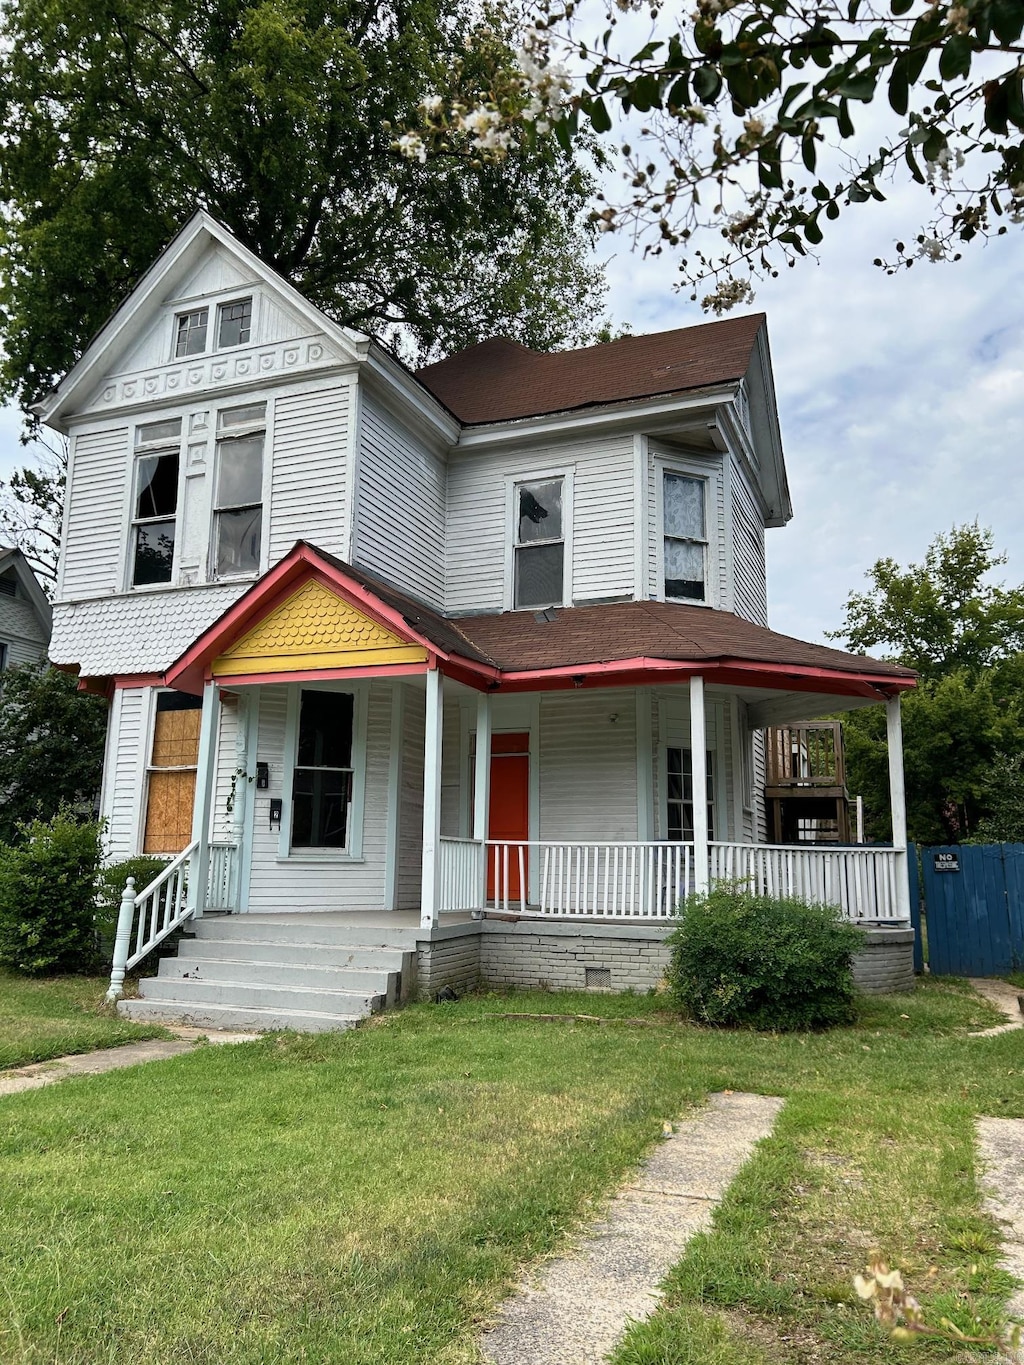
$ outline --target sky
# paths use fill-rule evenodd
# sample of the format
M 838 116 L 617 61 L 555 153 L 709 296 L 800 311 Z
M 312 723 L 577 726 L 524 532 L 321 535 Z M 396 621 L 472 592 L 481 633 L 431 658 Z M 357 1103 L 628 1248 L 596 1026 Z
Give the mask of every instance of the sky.
M 758 289 L 752 309 L 766 312 L 794 515 L 787 527 L 767 531 L 770 623 L 775 630 L 813 641 L 841 625 L 846 595 L 865 586 L 865 573 L 879 557 L 918 562 L 935 534 L 976 518 L 993 531 L 997 548 L 1009 556 L 998 576 L 1013 584 L 1024 579 L 1024 232 L 968 247 L 960 263 L 918 263 L 908 272 L 890 278 L 870 263 L 902 237 L 912 239 L 927 208 L 919 192 L 908 188 L 883 205 L 860 205 L 829 226 L 818 264 L 808 259 Z M 705 321 L 699 307 L 673 288 L 674 267 L 669 259 L 644 260 L 613 235 L 602 240 L 610 285 L 609 314 L 639 334 Z M 0 479 L 25 459 L 17 412 L 0 408 Z

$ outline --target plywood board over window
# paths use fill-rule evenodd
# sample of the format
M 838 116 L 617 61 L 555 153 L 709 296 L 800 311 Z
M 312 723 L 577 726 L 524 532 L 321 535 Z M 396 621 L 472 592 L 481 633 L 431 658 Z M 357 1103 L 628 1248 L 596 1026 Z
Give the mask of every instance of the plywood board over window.
M 166 854 L 181 852 L 190 842 L 200 731 L 201 699 L 167 691 L 157 695 L 150 765 L 148 772 L 148 795 L 143 849 L 145 853 Z

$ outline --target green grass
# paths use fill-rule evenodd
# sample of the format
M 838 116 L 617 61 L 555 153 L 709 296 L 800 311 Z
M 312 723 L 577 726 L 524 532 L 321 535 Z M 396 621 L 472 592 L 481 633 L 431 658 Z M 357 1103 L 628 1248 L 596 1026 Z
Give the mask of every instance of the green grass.
M 102 1000 L 108 983 L 107 978 L 79 976 L 52 978 L 29 978 L 0 968 L 0 1070 L 65 1055 L 75 1054 L 147 1038 L 166 1036 L 164 1030 L 123 1020 Z
M 788 1098 L 778 1126 L 733 1186 L 708 1236 L 698 1238 L 671 1278 L 665 1308 L 626 1339 L 615 1365 L 764 1365 L 816 1361 L 847 1365 L 904 1360 L 850 1295 L 850 1278 L 877 1242 L 905 1269 L 926 1303 L 963 1321 L 970 1302 L 989 1318 L 999 1314 L 1009 1283 L 994 1267 L 995 1231 L 979 1211 L 971 1136 L 974 1113 L 1024 1114 L 1017 1035 L 968 1040 L 965 1031 L 994 1021 L 989 1007 L 954 984 L 927 983 L 912 997 L 871 1003 L 859 1027 L 819 1036 L 717 1033 L 677 1023 L 656 997 L 518 995 L 470 997 L 450 1006 L 417 1006 L 342 1036 L 277 1036 L 0 1100 L 0 1360 L 18 1365 L 171 1364 L 465 1365 L 477 1359 L 476 1337 L 525 1262 L 554 1250 L 577 1221 L 593 1213 L 670 1119 L 718 1089 L 747 1089 Z M 500 1017 L 511 1013 L 603 1015 L 607 1023 Z M 930 1363 L 958 1358 L 941 1345 L 924 1351 Z

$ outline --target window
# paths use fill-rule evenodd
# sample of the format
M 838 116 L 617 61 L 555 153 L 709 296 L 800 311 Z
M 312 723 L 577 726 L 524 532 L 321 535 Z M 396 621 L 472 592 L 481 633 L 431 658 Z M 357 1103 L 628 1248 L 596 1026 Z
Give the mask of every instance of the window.
M 563 478 L 518 484 L 515 488 L 514 594 L 513 599 L 515 608 L 534 608 L 563 605 L 564 595 Z
M 171 854 L 182 851 L 190 843 L 201 718 L 201 699 L 187 694 L 161 691 L 157 695 L 150 765 L 148 771 L 148 794 L 143 849 L 144 853 Z
M 693 820 L 693 789 L 692 752 L 689 748 L 669 747 L 667 751 L 667 821 L 666 832 L 668 840 L 674 842 L 692 842 L 694 837 Z M 709 751 L 706 758 L 708 803 L 707 808 L 708 832 L 709 839 L 714 839 L 713 780 L 713 755 Z
M 246 343 L 251 339 L 252 297 L 244 299 L 222 304 L 218 307 L 218 347 L 228 347 Z
M 7 667 L 8 657 L 8 645 L 4 642 L 0 642 L 0 673 Z
M 178 485 L 181 420 L 176 419 L 139 426 L 136 436 L 135 489 L 132 538 L 132 585 L 137 586 L 171 582 L 174 555 Z
M 213 573 L 218 577 L 259 571 L 261 548 L 263 460 L 265 429 L 265 404 L 223 410 L 218 416 L 217 470 L 214 518 Z
M 353 780 L 352 754 L 353 742 L 354 698 L 352 694 L 317 690 L 302 690 L 300 702 L 296 764 L 293 772 L 291 848 L 320 848 L 343 849 L 347 848 Z
M 682 599 L 702 602 L 706 601 L 706 483 L 704 479 L 665 471 L 663 477 L 664 591 L 665 599 Z
M 209 313 L 208 307 L 177 315 L 176 320 L 174 357 L 181 358 L 202 353 L 206 350 Z

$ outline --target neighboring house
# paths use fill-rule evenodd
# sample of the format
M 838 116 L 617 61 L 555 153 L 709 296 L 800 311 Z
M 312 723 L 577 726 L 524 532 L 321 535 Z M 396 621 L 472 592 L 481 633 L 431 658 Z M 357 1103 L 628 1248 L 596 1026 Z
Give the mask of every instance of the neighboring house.
M 51 611 L 50 604 L 20 549 L 0 547 L 0 670 L 20 664 L 45 661 L 51 630 Z
M 756 315 L 544 356 L 497 338 L 412 374 L 375 342 L 333 323 L 207 216 L 199 213 L 168 247 L 38 413 L 70 439 L 70 465 L 51 657 L 112 698 L 102 802 L 113 860 L 145 852 L 178 855 L 162 884 L 142 899 L 114 975 L 185 914 L 196 918 L 197 943 L 128 1007 L 134 1012 L 327 1026 L 398 990 L 427 992 L 480 979 L 572 985 L 647 985 L 660 974 L 666 921 L 686 891 L 725 876 L 841 903 L 853 918 L 890 927 L 875 955 L 903 973 L 909 947 L 898 695 L 914 683 L 909 670 L 775 634 L 767 629 L 763 534 L 791 518 L 764 317 Z M 763 729 L 870 704 L 887 705 L 893 762 L 895 848 L 844 850 L 766 846 Z M 345 976 L 341 963 L 371 943 L 383 978 Z

